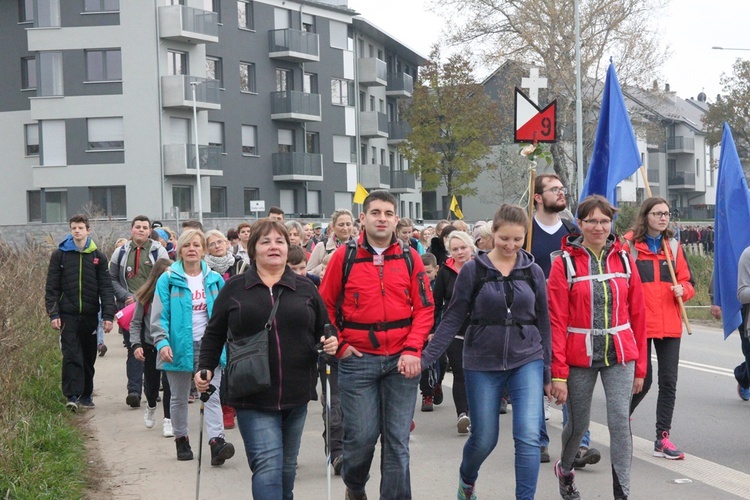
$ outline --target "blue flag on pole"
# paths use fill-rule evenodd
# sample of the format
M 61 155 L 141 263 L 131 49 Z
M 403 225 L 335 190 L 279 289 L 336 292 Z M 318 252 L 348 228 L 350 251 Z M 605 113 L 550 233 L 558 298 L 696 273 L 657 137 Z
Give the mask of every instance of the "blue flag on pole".
M 614 66 L 610 58 L 610 65 L 607 72 L 599 120 L 592 158 L 586 177 L 579 201 L 592 194 L 598 194 L 606 197 L 613 206 L 617 205 L 616 194 L 616 187 L 620 182 L 634 174 L 641 165 L 641 157 Z
M 722 136 L 716 193 L 714 263 L 714 303 L 721 307 L 725 339 L 741 325 L 741 305 L 737 299 L 738 281 L 738 264 L 742 253 L 750 244 L 750 232 L 746 229 L 750 219 L 750 193 L 729 125 L 725 122 Z

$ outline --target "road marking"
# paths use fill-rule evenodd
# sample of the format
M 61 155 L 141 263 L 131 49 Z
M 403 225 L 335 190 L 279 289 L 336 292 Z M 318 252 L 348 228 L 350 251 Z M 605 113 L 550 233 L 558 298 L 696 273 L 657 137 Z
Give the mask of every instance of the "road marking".
M 734 373 L 733 369 L 731 369 L 710 365 L 694 362 L 683 360 L 679 360 L 679 366 L 685 368 L 691 369 L 697 371 L 730 377 L 734 377 Z M 657 361 L 657 357 L 654 355 L 652 355 L 652 363 Z

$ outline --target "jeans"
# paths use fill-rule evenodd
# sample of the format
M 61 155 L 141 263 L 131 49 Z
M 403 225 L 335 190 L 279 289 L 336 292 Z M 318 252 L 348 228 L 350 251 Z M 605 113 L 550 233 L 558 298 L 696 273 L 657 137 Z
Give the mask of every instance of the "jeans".
M 245 409 L 236 409 L 238 426 L 244 443 L 247 458 L 252 474 L 252 494 L 254 499 L 273 500 L 293 500 L 293 491 L 296 474 L 297 459 L 308 406 L 304 405 L 292 409 L 277 411 L 264 411 Z
M 127 375 L 127 388 L 128 394 L 134 393 L 138 395 L 140 399 L 142 390 L 143 372 L 143 363 L 136 359 L 133 354 L 133 349 L 130 340 L 130 336 L 129 332 L 123 329 L 119 329 L 123 337 L 123 344 L 127 349 L 126 371 Z
M 339 361 L 339 377 L 342 409 L 344 416 L 344 461 L 342 475 L 346 486 L 355 492 L 363 492 L 369 477 L 369 472 L 378 438 L 381 437 L 381 470 L 380 499 L 406 500 L 411 498 L 409 463 L 409 447 L 410 427 L 413 418 L 419 378 L 408 379 L 398 372 L 399 355 L 384 356 L 365 354 L 361 357 L 352 355 Z
M 99 345 L 103 345 L 104 343 L 104 334 L 102 320 L 102 316 L 101 309 L 98 314 L 97 338 L 97 344 Z
M 91 315 L 71 315 L 63 314 L 59 316 L 61 321 L 60 342 L 63 360 L 62 365 L 62 392 L 67 397 L 75 396 L 82 397 L 90 397 L 93 391 L 94 367 L 97 354 L 96 332 L 97 316 Z
M 744 359 L 745 360 L 734 369 L 734 374 L 737 381 L 744 390 L 750 388 L 750 339 L 747 337 L 744 326 L 745 318 L 743 314 L 741 326 L 738 329 L 741 341 L 741 348 Z
M 543 407 L 540 403 L 543 393 L 543 360 L 539 359 L 513 369 L 504 371 L 483 371 L 465 370 L 468 401 L 471 418 L 471 434 L 463 449 L 463 457 L 460 469 L 460 478 L 467 484 L 475 484 L 482 464 L 496 446 L 499 434 L 499 411 L 504 387 L 507 383 L 513 407 L 513 435 L 515 446 L 515 472 L 516 480 L 515 495 L 517 499 L 534 499 L 540 465 L 540 446 L 539 425 L 540 411 L 543 419 Z

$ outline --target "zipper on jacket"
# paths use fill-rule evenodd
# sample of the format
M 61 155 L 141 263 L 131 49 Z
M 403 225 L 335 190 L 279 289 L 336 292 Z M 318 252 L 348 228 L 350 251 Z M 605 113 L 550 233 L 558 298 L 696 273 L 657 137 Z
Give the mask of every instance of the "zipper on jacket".
M 283 391 L 282 376 L 283 375 L 282 368 L 282 358 L 280 338 L 279 335 L 276 318 L 274 318 L 273 323 L 273 327 L 275 332 L 277 347 L 279 383 L 278 396 L 278 401 L 277 410 L 281 411 L 281 403 Z M 269 287 L 269 290 L 271 298 L 271 303 L 272 309 L 275 304 L 272 287 Z
M 604 316 L 604 329 L 608 328 L 611 323 L 608 314 L 607 304 L 610 302 L 609 291 L 606 281 L 601 282 L 603 288 L 604 298 L 603 310 Z M 605 366 L 610 366 L 608 358 L 608 351 L 610 347 L 609 334 L 605 334 L 605 343 L 604 360 Z M 603 254 L 600 258 L 596 258 L 598 269 L 600 274 L 604 274 L 605 269 L 602 268 L 602 259 L 606 264 L 607 256 L 603 250 Z
M 79 314 L 82 314 L 82 282 L 83 260 L 82 258 L 83 254 L 79 252 L 79 281 L 78 286 L 79 284 L 78 292 L 79 298 L 78 296 L 79 302 Z

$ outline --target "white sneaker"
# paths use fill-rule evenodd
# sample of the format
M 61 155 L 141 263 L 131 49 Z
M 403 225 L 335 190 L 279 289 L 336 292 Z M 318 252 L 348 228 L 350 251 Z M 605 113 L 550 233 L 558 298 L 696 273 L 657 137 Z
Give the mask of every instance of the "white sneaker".
M 457 421 L 457 429 L 459 434 L 465 434 L 469 432 L 471 426 L 471 422 L 469 417 L 465 413 L 461 413 Z
M 546 396 L 544 396 L 544 413 L 545 421 L 548 421 L 550 418 L 550 399 Z
M 173 429 L 172 428 L 171 419 L 167 418 L 164 418 L 163 423 L 163 437 L 168 438 L 174 437 Z
M 155 416 L 156 407 L 148 407 L 145 413 L 144 414 L 144 423 L 146 428 L 150 429 L 154 427 L 155 423 L 154 414 Z

